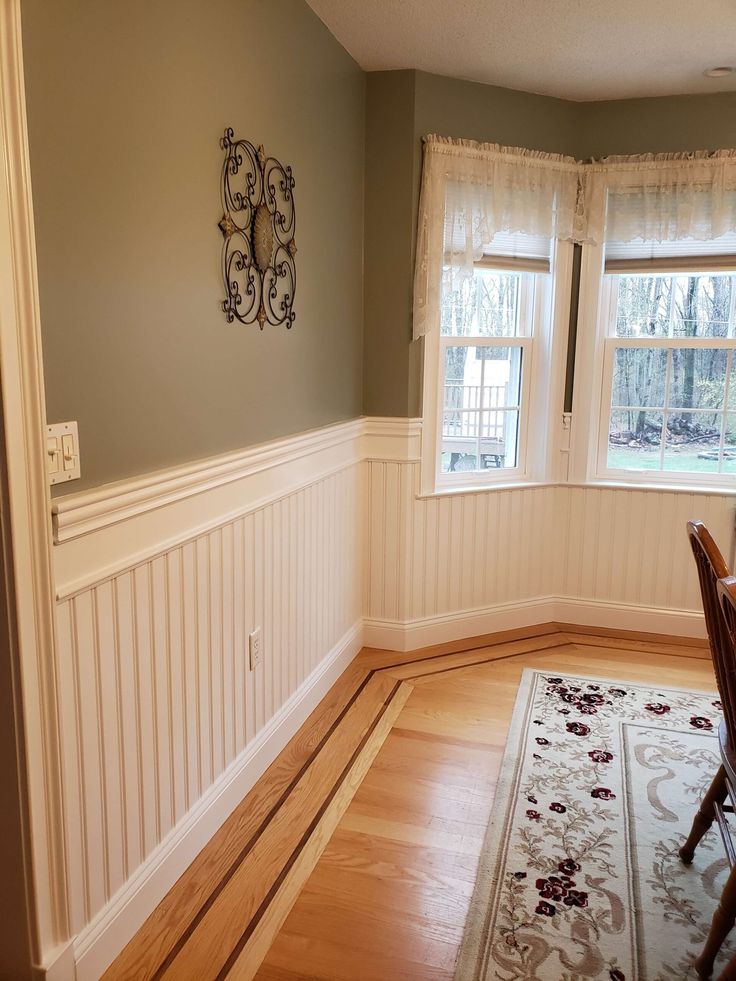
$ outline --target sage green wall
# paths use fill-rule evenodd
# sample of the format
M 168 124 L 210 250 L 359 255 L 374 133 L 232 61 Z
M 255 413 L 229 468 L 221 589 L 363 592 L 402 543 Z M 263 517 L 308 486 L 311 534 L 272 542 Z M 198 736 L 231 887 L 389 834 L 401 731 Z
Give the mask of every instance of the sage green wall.
M 563 153 L 582 159 L 616 153 L 668 152 L 736 146 L 736 93 L 578 103 L 414 71 L 369 73 L 367 149 L 368 159 L 379 158 L 385 136 L 392 139 L 393 164 L 366 169 L 367 204 L 377 206 L 382 198 L 390 206 L 382 217 L 383 242 L 390 233 L 401 239 L 401 263 L 377 261 L 374 242 L 366 241 L 366 287 L 381 293 L 382 306 L 366 301 L 364 326 L 367 346 L 373 345 L 370 360 L 366 360 L 364 383 L 366 412 L 413 416 L 421 414 L 422 344 L 411 340 L 411 290 L 413 259 L 407 271 L 405 258 L 408 248 L 414 252 L 421 171 L 421 139 L 429 133 Z M 406 244 L 407 149 L 405 132 L 399 126 L 397 104 L 401 104 L 401 117 L 405 120 L 412 102 L 411 245 Z M 380 278 L 371 279 L 370 271 L 380 269 Z M 380 352 L 392 361 L 389 369 Z
M 676 152 L 690 150 L 729 148 L 736 147 L 736 93 L 719 93 L 711 95 L 690 95 L 584 103 L 578 104 L 582 122 L 583 139 L 579 156 L 585 158 L 617 154 Z
M 415 103 L 414 136 L 418 147 L 423 136 L 429 133 L 514 146 L 520 146 L 577 156 L 579 141 L 579 104 L 560 99 L 419 72 L 415 72 Z
M 410 370 L 412 306 L 413 255 L 416 220 L 414 203 L 415 149 L 413 132 L 415 71 L 370 72 L 367 77 L 366 103 L 365 230 L 364 315 L 366 327 L 364 335 L 364 411 L 370 415 L 410 416 L 414 409 L 409 396 L 408 379 L 414 376 Z
M 83 480 L 61 488 L 68 491 L 194 459 L 359 415 L 362 407 L 362 299 L 364 123 L 364 74 L 302 0 L 22 0 L 27 102 L 39 273 L 48 421 L 78 420 Z M 222 297 L 219 176 L 223 157 L 217 141 L 227 125 L 294 168 L 297 211 L 297 319 L 292 330 L 226 324 L 218 305 Z

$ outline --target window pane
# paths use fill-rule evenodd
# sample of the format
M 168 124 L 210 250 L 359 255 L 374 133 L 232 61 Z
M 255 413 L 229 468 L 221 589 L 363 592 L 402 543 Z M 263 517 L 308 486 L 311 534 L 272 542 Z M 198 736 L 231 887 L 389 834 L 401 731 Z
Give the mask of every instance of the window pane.
M 480 412 L 455 410 L 443 413 L 443 425 L 441 459 L 441 469 L 443 473 L 455 472 L 478 471 L 477 451 L 480 419 Z
M 615 355 L 612 400 L 612 406 L 664 408 L 667 356 L 667 349 L 648 348 L 616 348 Z
M 518 463 L 518 434 L 523 350 L 518 347 L 487 345 L 470 346 L 452 345 L 445 348 L 444 365 L 443 420 L 441 469 L 443 473 L 516 467 Z
M 732 306 L 732 293 L 736 287 L 734 274 L 716 274 L 672 275 L 660 274 L 656 275 L 618 275 L 616 333 L 620 337 L 728 337 Z
M 670 316 L 670 298 L 672 294 L 672 278 L 665 276 L 650 276 L 632 275 L 618 277 L 616 335 L 622 337 L 668 336 L 668 327 Z
M 667 415 L 665 448 L 663 467 L 664 471 L 673 471 L 699 473 L 717 473 L 719 468 L 720 434 L 722 415 L 717 412 L 671 412 Z
M 726 424 L 724 446 L 724 456 L 722 466 L 722 472 L 732 474 L 736 473 L 736 414 L 728 414 L 726 417 Z
M 614 469 L 660 470 L 660 460 L 662 421 L 662 413 L 639 410 L 613 410 L 610 417 L 607 466 Z
M 458 277 L 453 290 L 443 292 L 442 304 L 441 331 L 442 335 L 461 336 L 511 337 L 519 333 L 519 299 L 521 278 L 523 274 L 477 269 L 471 277 Z
M 518 464 L 518 438 L 519 412 L 515 410 L 505 411 L 486 411 L 482 413 L 481 464 L 484 469 L 493 468 L 515 468 Z
M 668 403 L 670 407 L 687 409 L 706 408 L 718 409 L 723 407 L 729 353 L 727 349 L 689 348 L 672 348 L 672 370 Z
M 729 377 L 728 390 L 725 402 L 725 409 L 736 412 L 736 352 L 732 352 L 731 365 L 729 373 Z
M 448 409 L 465 409 L 519 407 L 521 393 L 521 378 L 522 348 L 515 347 L 450 345 L 445 350 L 443 408 Z

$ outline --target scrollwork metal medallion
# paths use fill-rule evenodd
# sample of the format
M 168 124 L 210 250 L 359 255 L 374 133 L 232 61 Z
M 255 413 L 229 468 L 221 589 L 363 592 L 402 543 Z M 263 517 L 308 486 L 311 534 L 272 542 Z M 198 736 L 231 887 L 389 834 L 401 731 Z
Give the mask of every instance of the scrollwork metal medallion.
M 223 216 L 219 223 L 224 238 L 222 260 L 226 298 L 221 302 L 228 324 L 236 320 L 245 324 L 257 322 L 262 330 L 266 324 L 292 326 L 295 318 L 294 301 L 296 286 L 294 181 L 290 167 L 285 167 L 273 157 L 267 157 L 262 146 L 256 147 L 247 140 L 235 140 L 233 130 L 228 127 L 219 143 L 226 153 L 222 174 L 222 194 Z

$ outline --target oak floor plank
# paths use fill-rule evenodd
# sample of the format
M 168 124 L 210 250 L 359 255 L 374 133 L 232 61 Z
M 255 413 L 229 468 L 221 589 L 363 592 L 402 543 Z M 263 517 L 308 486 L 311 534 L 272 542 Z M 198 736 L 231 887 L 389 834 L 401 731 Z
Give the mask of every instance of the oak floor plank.
M 376 724 L 371 728 L 369 736 L 361 745 L 360 752 L 352 757 L 349 772 L 335 787 L 334 796 L 327 801 L 319 819 L 306 840 L 301 843 L 293 864 L 267 906 L 264 914 L 249 938 L 231 953 L 223 971 L 231 981 L 251 981 L 310 874 L 331 838 L 340 819 L 370 766 L 411 692 L 411 686 L 400 683 L 392 693 L 391 701 L 386 703 Z M 189 971 L 190 964 L 186 962 L 185 967 Z M 381 677 L 381 681 L 389 679 Z
M 716 688 L 706 650 L 659 636 L 619 636 L 614 632 L 558 629 L 546 624 L 532 631 L 513 631 L 405 653 L 365 649 L 184 875 L 105 975 L 105 979 L 214 978 L 223 967 L 231 981 L 292 981 L 311 978 L 327 981 L 449 981 L 461 939 L 520 679 L 525 668 L 708 690 Z M 178 952 L 161 975 L 155 973 L 174 947 Z
M 169 892 L 103 976 L 104 981 L 147 981 L 155 975 L 156 970 L 245 846 L 278 803 L 302 768 L 308 761 L 366 677 L 365 669 L 353 662 L 340 677 L 326 697 L 308 718 L 293 738 Z
M 166 979 L 188 981 L 193 977 L 203 979 L 217 976 L 276 881 L 286 861 L 298 846 L 308 824 L 315 816 L 343 770 L 349 764 L 356 744 L 371 727 L 381 703 L 396 685 L 389 676 L 375 675 L 369 682 L 349 709 L 333 739 L 329 740 L 310 767 L 306 770 L 282 807 L 273 817 L 264 832 L 225 884 L 165 971 Z
M 426 937 L 426 925 L 416 910 L 442 916 L 443 941 L 459 947 L 470 898 L 464 887 L 473 879 L 492 806 L 493 794 L 503 755 L 506 735 L 523 668 L 530 667 L 557 673 L 577 673 L 626 681 L 708 689 L 715 687 L 711 666 L 696 651 L 663 642 L 660 653 L 651 653 L 649 642 L 606 637 L 578 648 L 582 638 L 570 636 L 570 645 L 468 668 L 417 684 L 348 810 L 255 977 L 259 981 L 276 981 L 298 951 L 301 977 L 330 981 L 383 981 L 391 977 L 430 981 L 437 976 L 451 978 L 454 959 L 417 963 L 410 951 Z M 318 911 L 333 909 L 340 896 L 338 924 L 356 943 L 356 952 L 341 951 L 344 959 L 338 958 Z M 437 881 L 430 872 L 439 869 L 454 892 L 453 902 L 436 908 Z M 388 974 L 383 949 L 384 936 L 390 936 L 391 951 L 406 947 L 407 956 L 395 955 Z M 479 719 L 479 707 L 486 702 L 486 721 Z M 389 924 L 377 931 L 376 922 Z

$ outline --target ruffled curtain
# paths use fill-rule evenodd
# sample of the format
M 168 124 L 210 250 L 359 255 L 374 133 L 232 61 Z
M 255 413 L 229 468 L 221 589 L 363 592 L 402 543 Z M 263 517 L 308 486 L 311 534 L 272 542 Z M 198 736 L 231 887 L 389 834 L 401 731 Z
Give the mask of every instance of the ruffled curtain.
M 579 223 L 578 202 L 579 166 L 573 158 L 523 149 L 430 136 L 425 139 L 423 175 L 420 199 L 414 298 L 414 338 L 422 336 L 438 325 L 442 284 L 450 285 L 455 277 L 472 273 L 473 262 L 480 257 L 497 232 L 519 232 L 538 237 L 572 239 Z
M 712 153 L 703 151 L 685 154 L 648 154 L 632 156 L 612 156 L 582 166 L 584 186 L 584 209 L 588 240 L 595 242 L 611 241 L 628 242 L 639 240 L 650 242 L 680 241 L 690 239 L 701 241 L 716 239 L 736 230 L 736 150 L 720 150 Z
M 613 156 L 591 163 L 581 163 L 567 156 L 431 136 L 425 138 L 414 291 L 414 338 L 418 338 L 438 326 L 442 287 L 452 287 L 456 277 L 472 274 L 473 264 L 489 247 L 496 233 L 507 232 L 584 243 L 647 241 L 654 242 L 715 239 L 736 231 L 736 150 L 657 155 Z

